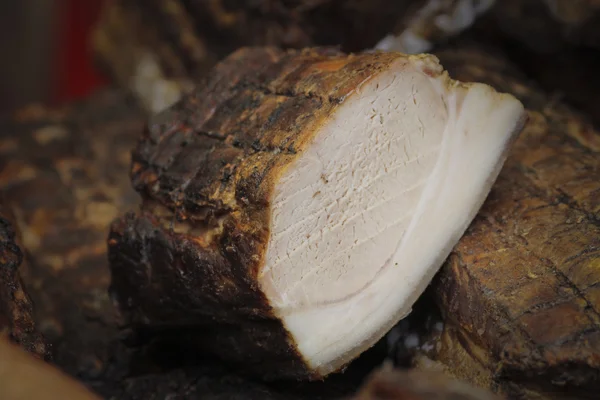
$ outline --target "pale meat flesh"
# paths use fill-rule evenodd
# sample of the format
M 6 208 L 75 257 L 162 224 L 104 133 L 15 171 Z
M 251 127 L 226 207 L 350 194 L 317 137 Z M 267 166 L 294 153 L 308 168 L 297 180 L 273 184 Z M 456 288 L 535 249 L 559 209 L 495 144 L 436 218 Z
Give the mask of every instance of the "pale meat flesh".
M 321 129 L 308 149 L 284 171 L 276 186 L 273 200 L 269 242 L 264 265 L 259 275 L 259 281 L 275 312 L 282 320 L 308 365 L 323 374 L 334 371 L 378 340 L 388 329 L 410 312 L 411 306 L 427 285 L 481 206 L 503 162 L 507 147 L 523 121 L 523 107 L 516 99 L 479 84 L 464 85 L 451 80 L 431 58 L 400 59 L 388 70 L 374 76 L 353 93 Z

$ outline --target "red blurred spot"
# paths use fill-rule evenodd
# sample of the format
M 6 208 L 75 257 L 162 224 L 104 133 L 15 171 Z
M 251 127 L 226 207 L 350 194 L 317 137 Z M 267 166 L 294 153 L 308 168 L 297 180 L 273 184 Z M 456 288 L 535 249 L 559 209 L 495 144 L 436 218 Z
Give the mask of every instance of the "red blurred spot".
M 95 89 L 107 84 L 107 79 L 100 74 L 94 66 L 91 48 L 91 31 L 100 14 L 102 6 L 108 0 L 60 0 L 61 5 L 59 19 L 59 36 L 57 62 L 57 76 L 54 100 L 58 102 L 72 101 L 87 95 Z

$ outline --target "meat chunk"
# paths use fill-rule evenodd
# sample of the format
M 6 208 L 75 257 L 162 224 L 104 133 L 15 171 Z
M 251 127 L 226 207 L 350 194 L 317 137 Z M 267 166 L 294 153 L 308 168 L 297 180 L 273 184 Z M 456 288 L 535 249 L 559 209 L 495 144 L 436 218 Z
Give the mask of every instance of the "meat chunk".
M 515 144 L 496 183 L 480 213 L 454 250 L 431 288 L 445 316 L 445 327 L 436 356 L 450 373 L 477 385 L 492 388 L 512 398 L 594 398 L 599 390 L 600 366 L 600 228 L 598 221 L 600 206 L 600 135 L 578 114 L 534 88 L 508 63 L 476 48 L 462 46 L 437 53 L 451 73 L 461 79 L 483 81 L 519 96 L 529 110 L 529 123 Z M 431 369 L 431 363 L 424 362 L 423 368 Z
M 26 350 L 39 357 L 44 358 L 48 356 L 47 349 L 44 339 L 37 331 L 33 317 L 33 309 L 31 301 L 24 289 L 19 272 L 19 268 L 23 261 L 24 255 L 19 243 L 18 233 L 15 229 L 14 222 L 14 216 L 3 200 L 0 204 L 0 338 L 5 335 Z
M 487 85 L 459 83 L 450 79 L 432 55 L 406 56 L 399 53 L 375 53 L 350 56 L 324 49 L 284 52 L 268 48 L 239 50 L 214 69 L 205 83 L 174 107 L 154 117 L 133 156 L 132 177 L 134 185 L 145 198 L 142 212 L 122 218 L 114 224 L 108 241 L 114 294 L 133 324 L 149 328 L 198 328 L 195 343 L 266 377 L 318 378 L 337 371 L 379 339 L 411 308 L 476 213 L 501 167 L 507 148 L 524 124 L 523 106 L 512 96 L 500 94 Z

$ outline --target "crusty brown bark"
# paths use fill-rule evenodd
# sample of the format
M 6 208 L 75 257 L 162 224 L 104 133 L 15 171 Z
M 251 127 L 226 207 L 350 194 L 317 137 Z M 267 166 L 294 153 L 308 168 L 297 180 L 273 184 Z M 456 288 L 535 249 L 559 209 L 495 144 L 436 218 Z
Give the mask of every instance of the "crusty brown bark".
M 357 400 L 479 400 L 499 400 L 500 398 L 489 392 L 449 378 L 442 373 L 426 372 L 415 370 L 400 370 L 388 368 L 383 368 L 376 371 L 368 378 L 359 391 L 352 399 Z
M 570 105 L 584 113 L 598 129 L 600 125 L 600 92 L 594 83 L 600 70 L 600 51 L 591 51 L 587 49 L 568 49 L 555 53 L 540 55 L 523 48 L 508 45 L 512 57 L 519 60 L 519 67 L 538 82 L 545 90 L 555 94 Z M 555 78 L 560 75 L 560 79 Z
M 36 305 L 35 312 L 37 325 L 51 343 L 55 363 L 66 372 L 87 381 L 96 380 L 114 372 L 112 364 L 121 356 L 118 338 L 117 314 L 108 297 L 107 290 L 110 279 L 106 256 L 106 238 L 110 222 L 118 214 L 137 204 L 140 198 L 131 188 L 127 173 L 130 162 L 130 150 L 143 126 L 144 119 L 138 107 L 123 92 L 107 91 L 95 95 L 90 99 L 59 109 L 32 106 L 18 111 L 11 117 L 0 121 L 0 146 L 2 164 L 0 168 L 0 186 L 18 221 L 29 263 L 22 270 L 23 279 Z
M 139 215 L 130 214 L 114 224 L 109 240 L 109 254 L 113 276 L 112 289 L 132 324 L 151 329 L 185 327 L 196 330 L 194 342 L 211 351 L 217 349 L 221 356 L 267 378 L 280 377 L 313 378 L 279 320 L 273 313 L 258 286 L 257 274 L 263 258 L 268 238 L 269 206 L 275 179 L 303 148 L 340 102 L 360 84 L 398 58 L 398 54 L 370 54 L 350 56 L 324 50 L 313 50 L 284 52 L 270 48 L 241 49 L 219 64 L 203 84 L 188 97 L 171 109 L 151 119 L 143 138 L 133 154 L 132 182 L 145 199 L 143 210 Z
M 443 64 L 458 79 L 484 81 L 503 91 L 512 92 L 529 108 L 530 121 L 514 147 L 487 201 L 434 283 L 433 289 L 449 325 L 440 357 L 452 372 L 465 379 L 514 396 L 595 397 L 600 385 L 600 136 L 575 113 L 559 103 L 553 103 L 541 92 L 530 87 L 508 64 L 479 51 L 462 48 L 438 53 Z M 475 359 L 474 368 L 462 368 L 465 356 Z M 467 352 L 456 351 L 461 345 Z M 483 366 L 481 374 L 475 364 Z
M 23 287 L 19 270 L 25 256 L 21 248 L 12 213 L 3 199 L 0 203 L 0 340 L 5 335 L 11 340 L 27 351 L 41 358 L 47 358 L 49 354 L 45 341 L 36 328 L 33 316 L 33 306 L 29 296 Z

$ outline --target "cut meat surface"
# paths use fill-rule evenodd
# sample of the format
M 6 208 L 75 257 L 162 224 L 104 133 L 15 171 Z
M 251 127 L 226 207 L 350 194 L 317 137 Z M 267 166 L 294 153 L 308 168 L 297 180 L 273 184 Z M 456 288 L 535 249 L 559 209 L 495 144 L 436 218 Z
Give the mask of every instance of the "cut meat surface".
M 508 147 L 525 122 L 523 107 L 515 98 L 481 84 L 464 84 L 451 80 L 433 56 L 380 53 L 349 55 L 322 49 L 284 52 L 268 48 L 240 50 L 218 65 L 201 87 L 152 121 L 134 154 L 132 172 L 134 186 L 146 197 L 141 212 L 115 222 L 109 241 L 114 293 L 134 324 L 151 328 L 212 326 L 230 330 L 232 334 L 203 332 L 202 344 L 266 377 L 318 378 L 338 370 L 379 339 L 408 312 L 479 209 L 501 167 Z

